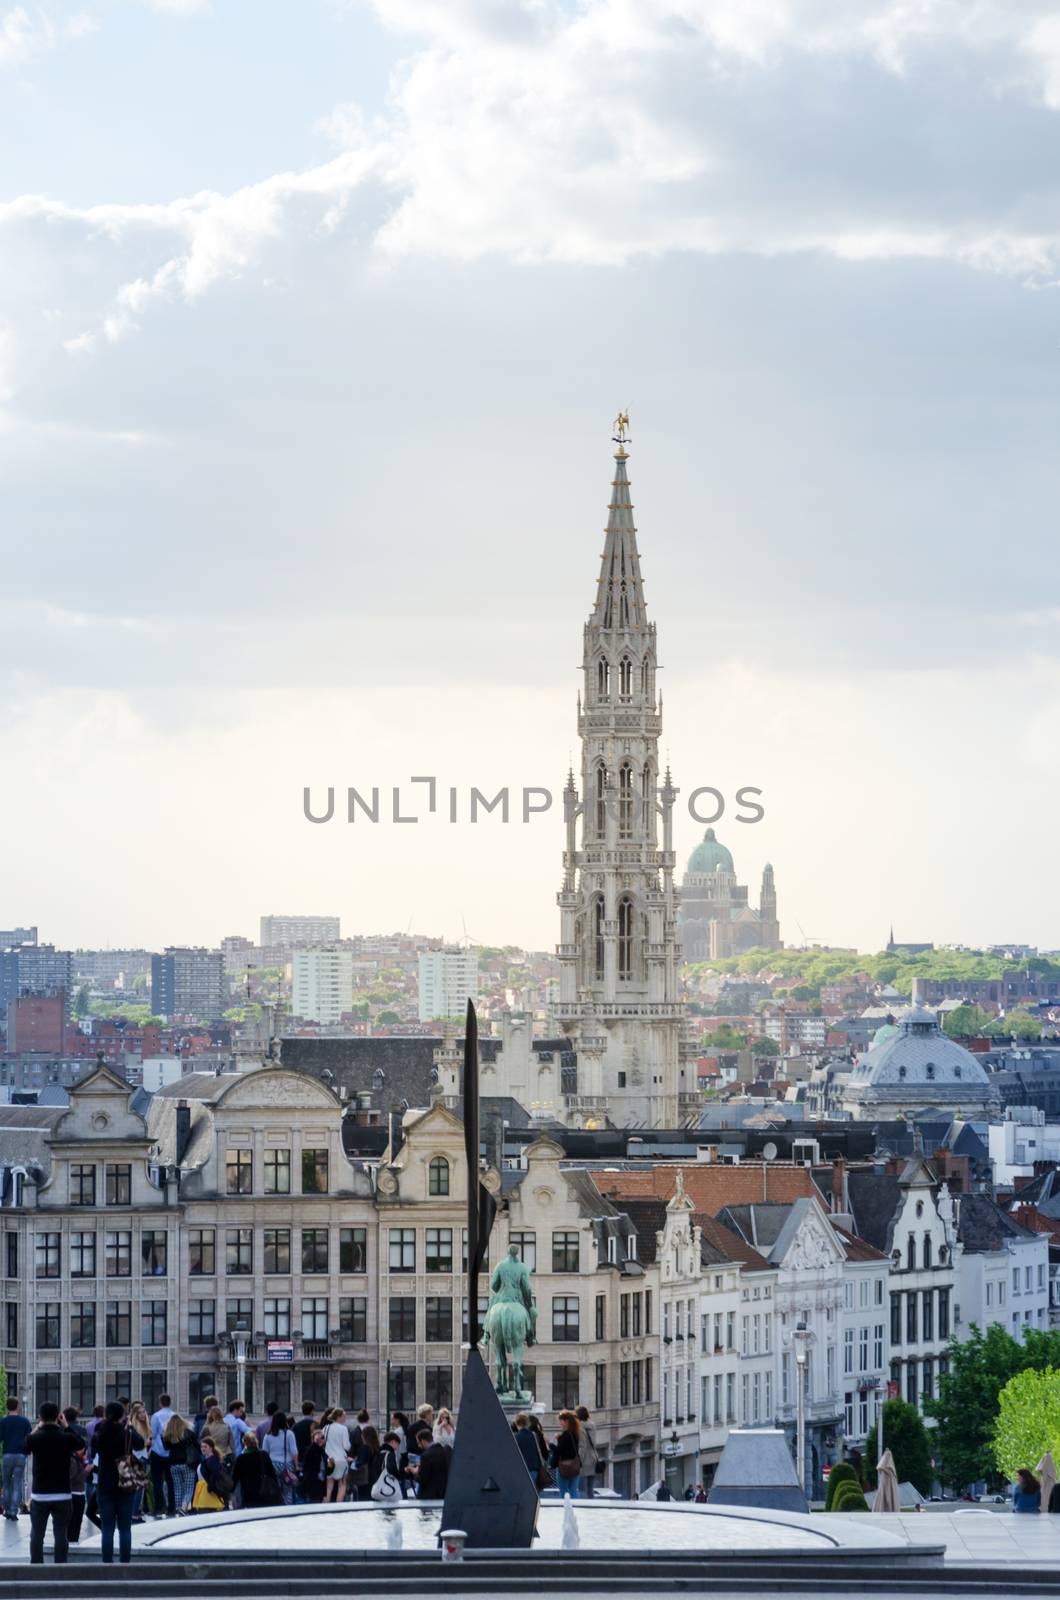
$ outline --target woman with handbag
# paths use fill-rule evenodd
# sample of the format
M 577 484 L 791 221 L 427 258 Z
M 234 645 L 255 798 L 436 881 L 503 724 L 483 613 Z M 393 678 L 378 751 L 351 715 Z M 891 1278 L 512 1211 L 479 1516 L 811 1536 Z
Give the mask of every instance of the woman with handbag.
M 351 1448 L 350 1436 L 346 1424 L 346 1412 L 340 1407 L 334 1410 L 332 1417 L 324 1431 L 324 1447 L 328 1460 L 325 1498 L 328 1502 L 341 1503 L 345 1498 L 347 1473 Z
M 396 1430 L 387 1433 L 384 1439 L 384 1448 L 380 1455 L 381 1467 L 371 1486 L 371 1500 L 381 1504 L 397 1504 L 403 1500 L 405 1475 L 401 1464 L 402 1454 L 400 1434 Z
M 224 1478 L 224 1463 L 212 1439 L 207 1437 L 205 1430 L 200 1440 L 201 1458 L 197 1471 L 193 1500 L 193 1511 L 198 1512 L 225 1510 Z
M 294 1433 L 289 1426 L 289 1419 L 281 1409 L 273 1415 L 269 1431 L 263 1436 L 262 1447 L 266 1455 L 270 1459 L 280 1486 L 284 1504 L 292 1504 L 294 1491 L 298 1481 L 298 1456 Z
M 578 1499 L 578 1480 L 581 1473 L 581 1465 L 579 1445 L 579 1421 L 572 1411 L 564 1410 L 559 1413 L 560 1430 L 557 1434 L 549 1462 L 556 1470 L 560 1495 Z
M 513 1427 L 516 1443 L 532 1480 L 539 1493 L 545 1488 L 552 1486 L 553 1480 L 536 1434 L 531 1427 L 529 1417 L 524 1413 L 520 1413 L 516 1416 Z
M 361 1446 L 356 1459 L 352 1476 L 356 1484 L 356 1496 L 359 1500 L 366 1501 L 371 1499 L 371 1488 L 382 1469 L 382 1446 L 377 1430 L 370 1424 L 361 1424 Z
M 119 1561 L 125 1565 L 131 1560 L 131 1533 L 137 1489 L 142 1494 L 147 1475 L 146 1461 L 139 1459 L 133 1447 L 142 1438 L 125 1420 L 124 1407 L 114 1400 L 105 1407 L 104 1419 L 93 1431 L 92 1449 L 96 1470 L 96 1498 L 101 1530 L 101 1555 L 104 1564 L 113 1564 L 115 1529 L 119 1539 Z
M 143 1506 L 149 1483 L 149 1457 L 151 1441 L 151 1431 L 150 1420 L 142 1401 L 133 1401 L 128 1405 L 127 1423 L 134 1433 L 132 1453 L 135 1458 L 143 1463 L 145 1469 L 143 1480 L 135 1490 L 132 1510 L 133 1524 L 143 1523 Z
M 256 1434 L 247 1434 L 244 1439 L 244 1446 L 234 1465 L 232 1474 L 234 1488 L 239 1490 L 241 1506 L 246 1509 L 278 1506 L 285 1503 L 281 1483 L 273 1460 L 267 1452 L 259 1446 Z

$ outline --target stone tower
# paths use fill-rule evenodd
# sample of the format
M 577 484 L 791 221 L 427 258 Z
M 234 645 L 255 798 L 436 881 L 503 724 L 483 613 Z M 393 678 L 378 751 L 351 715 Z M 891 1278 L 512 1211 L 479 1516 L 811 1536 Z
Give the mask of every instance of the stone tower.
M 617 419 L 615 473 L 595 605 L 583 632 L 583 688 L 578 700 L 578 730 L 581 743 L 581 788 L 570 774 L 565 793 L 566 842 L 563 885 L 558 897 L 561 915 L 559 1023 L 577 1051 L 577 1089 L 565 1101 L 566 1120 L 576 1124 L 608 1114 L 617 1125 L 677 1126 L 681 1116 L 686 1069 L 681 1062 L 683 1007 L 678 998 L 678 960 L 673 879 L 672 810 L 676 795 L 668 771 L 660 783 L 658 753 L 663 708 L 656 696 L 656 633 L 647 618 L 627 472 L 626 417 Z
M 771 863 L 766 863 L 763 869 L 761 884 L 759 910 L 760 932 L 760 942 L 763 947 L 770 949 L 781 949 L 774 870 Z

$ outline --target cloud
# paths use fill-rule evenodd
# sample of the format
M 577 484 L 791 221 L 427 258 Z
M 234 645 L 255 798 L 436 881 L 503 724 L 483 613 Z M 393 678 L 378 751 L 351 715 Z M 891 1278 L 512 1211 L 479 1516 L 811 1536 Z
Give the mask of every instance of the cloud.
M 22 66 L 52 50 L 61 40 L 82 38 L 98 31 L 98 20 L 87 12 L 79 11 L 64 19 L 57 19 L 53 8 L 14 6 L 0 13 L 0 66 Z

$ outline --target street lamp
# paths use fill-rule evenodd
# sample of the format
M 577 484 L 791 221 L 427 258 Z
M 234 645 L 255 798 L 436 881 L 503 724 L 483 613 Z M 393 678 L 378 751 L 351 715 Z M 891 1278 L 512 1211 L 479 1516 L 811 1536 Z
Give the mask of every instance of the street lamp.
M 799 1480 L 806 1494 L 806 1420 L 805 1416 L 807 1359 L 815 1337 L 801 1319 L 792 1333 L 792 1344 L 797 1370 L 797 1455 Z
M 237 1381 L 238 1397 L 246 1402 L 245 1385 L 245 1377 L 248 1345 L 251 1337 L 251 1332 L 244 1320 L 239 1320 L 234 1326 L 231 1336 L 237 1369 Z

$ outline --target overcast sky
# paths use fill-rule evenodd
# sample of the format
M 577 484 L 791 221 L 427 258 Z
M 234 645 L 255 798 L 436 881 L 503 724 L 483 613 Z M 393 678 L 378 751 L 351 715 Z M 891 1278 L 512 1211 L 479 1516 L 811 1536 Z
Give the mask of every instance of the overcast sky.
M 718 827 L 755 899 L 763 861 L 774 861 L 784 937 L 879 948 L 892 921 L 898 938 L 1060 945 L 1060 602 L 1057 513 L 1060 496 L 1060 15 L 1043 0 L 93 0 L 0 3 L 0 442 L 3 623 L 0 629 L 0 927 L 32 921 L 59 944 L 204 942 L 255 929 L 261 912 L 341 912 L 346 932 L 399 928 L 550 948 L 558 934 L 562 780 L 575 743 L 574 702 L 609 493 L 611 417 L 627 406 L 634 422 L 630 468 L 650 615 L 658 625 L 667 750 L 682 792 L 711 783 L 731 799 Z M 467 790 L 551 786 L 557 805 L 534 822 L 447 823 L 447 803 L 417 826 L 304 822 L 302 786 L 389 786 L 426 773 Z M 764 821 L 731 820 L 740 785 L 764 790 Z M 681 856 L 703 832 L 681 812 Z

